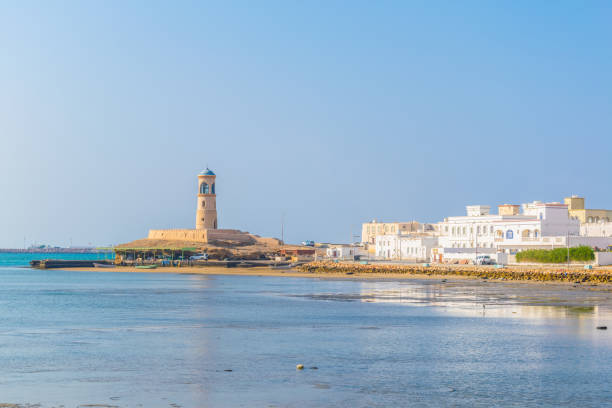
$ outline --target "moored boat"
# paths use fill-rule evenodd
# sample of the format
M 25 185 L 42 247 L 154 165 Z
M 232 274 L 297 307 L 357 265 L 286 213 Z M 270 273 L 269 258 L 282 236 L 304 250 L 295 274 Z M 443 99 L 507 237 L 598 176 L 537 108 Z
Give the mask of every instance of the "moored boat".
M 94 262 L 93 265 L 96 268 L 114 268 L 115 266 L 114 264 L 100 263 L 98 263 Z
M 282 270 L 291 269 L 292 267 L 291 265 L 287 264 L 280 264 L 278 265 L 270 265 L 270 269 L 277 270 Z

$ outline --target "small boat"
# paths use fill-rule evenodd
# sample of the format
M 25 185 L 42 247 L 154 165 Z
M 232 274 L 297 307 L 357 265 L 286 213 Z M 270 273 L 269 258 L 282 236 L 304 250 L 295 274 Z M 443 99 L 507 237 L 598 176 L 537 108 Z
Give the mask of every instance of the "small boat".
M 99 263 L 95 263 L 94 261 L 93 266 L 96 268 L 115 268 L 115 265 L 113 264 Z
M 153 269 L 157 268 L 157 265 L 156 265 L 152 264 L 154 265 L 140 265 L 134 267 L 137 269 Z
M 275 270 L 284 270 L 291 269 L 291 265 L 287 264 L 284 264 L 280 265 L 270 265 L 270 269 Z

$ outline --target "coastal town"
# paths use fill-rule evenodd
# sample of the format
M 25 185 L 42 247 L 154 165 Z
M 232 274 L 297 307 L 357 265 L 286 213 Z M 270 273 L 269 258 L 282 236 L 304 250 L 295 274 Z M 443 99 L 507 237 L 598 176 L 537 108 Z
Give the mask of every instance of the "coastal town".
M 606 265 L 612 262 L 608 249 L 612 243 L 612 210 L 589 209 L 585 208 L 585 199 L 575 195 L 564 199 L 563 203 L 534 201 L 520 205 L 512 204 L 500 204 L 497 208 L 497 213 L 492 213 L 489 205 L 466 205 L 466 214 L 461 216 L 450 216 L 435 224 L 421 224 L 415 221 L 407 222 L 390 222 L 386 223 L 374 221 L 362 225 L 362 243 L 367 253 L 373 255 L 375 259 L 394 260 L 404 260 L 418 262 L 444 262 L 475 261 L 477 257 L 487 255 L 498 264 L 514 263 L 516 254 L 522 251 L 538 249 L 546 250 L 558 248 L 590 247 L 598 254 L 599 265 Z
M 424 266 L 449 265 L 510 267 L 514 265 L 560 264 L 589 268 L 612 265 L 612 210 L 588 209 L 585 205 L 585 198 L 574 195 L 564 198 L 563 202 L 543 202 L 537 201 L 521 204 L 500 204 L 494 213 L 489 205 L 467 205 L 465 215 L 449 216 L 436 223 L 371 221 L 362 223 L 361 242 L 337 243 L 316 242 L 307 240 L 297 245 L 290 245 L 277 238 L 265 237 L 236 229 L 219 228 L 217 210 L 217 174 L 207 167 L 197 174 L 195 224 L 194 229 L 151 229 L 146 237 L 109 248 L 114 254 L 113 262 L 97 262 L 42 260 L 33 261 L 32 266 L 44 268 L 82 266 L 112 267 L 119 266 L 149 269 L 166 266 L 268 268 L 313 270 L 314 266 L 320 271 L 328 269 L 327 263 L 349 263 L 349 268 L 366 265 Z

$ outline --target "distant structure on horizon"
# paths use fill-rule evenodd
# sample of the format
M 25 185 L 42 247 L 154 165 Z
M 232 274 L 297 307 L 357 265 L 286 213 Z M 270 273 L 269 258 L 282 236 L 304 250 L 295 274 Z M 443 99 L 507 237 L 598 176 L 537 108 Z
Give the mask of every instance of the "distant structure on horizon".
M 570 216 L 578 219 L 582 224 L 589 223 L 598 223 L 602 222 L 607 223 L 612 221 L 612 210 L 604 209 L 585 209 L 585 198 L 573 195 L 564 199 L 564 203 L 568 205 L 568 209 Z
M 564 203 L 555 202 L 547 203 L 536 201 L 520 205 L 512 204 L 498 205 L 498 214 L 491 214 L 491 207 L 487 205 L 466 205 L 466 215 L 448 217 L 439 223 L 430 231 L 423 230 L 418 232 L 411 231 L 410 224 L 402 223 L 363 223 L 363 240 L 371 254 L 380 259 L 393 259 L 429 262 L 455 262 L 461 260 L 475 259 L 479 255 L 488 255 L 499 263 L 506 263 L 508 256 L 528 249 L 547 249 L 589 246 L 596 249 L 605 248 L 612 245 L 612 210 L 596 209 L 585 209 L 584 197 L 572 196 L 564 199 Z
M 196 229 L 217 229 L 217 221 L 216 198 L 215 186 L 216 176 L 214 172 L 207 168 L 198 174 L 198 180 L 199 190 L 197 203 L 196 220 Z
M 217 243 L 222 242 L 234 245 L 245 245 L 259 242 L 274 243 L 279 240 L 268 238 L 263 238 L 235 229 L 219 229 L 218 225 L 216 203 L 216 174 L 207 167 L 207 168 L 198 174 L 198 182 L 196 216 L 195 229 L 179 229 L 149 230 L 148 239 L 152 240 L 173 241 L 180 241 L 196 243 Z

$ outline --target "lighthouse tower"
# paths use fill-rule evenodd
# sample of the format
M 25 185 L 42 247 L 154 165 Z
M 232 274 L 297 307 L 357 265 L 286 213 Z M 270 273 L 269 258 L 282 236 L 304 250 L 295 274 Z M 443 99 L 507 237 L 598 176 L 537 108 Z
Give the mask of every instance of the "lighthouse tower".
M 196 229 L 217 229 L 217 218 L 216 203 L 215 182 L 216 176 L 214 172 L 207 168 L 198 174 L 198 185 L 199 191 L 197 199 L 196 225 Z

